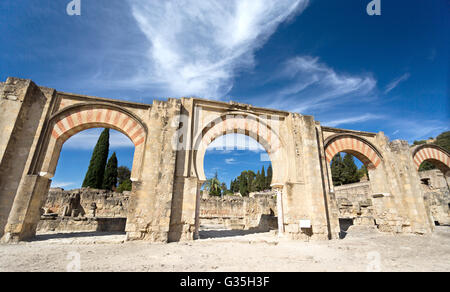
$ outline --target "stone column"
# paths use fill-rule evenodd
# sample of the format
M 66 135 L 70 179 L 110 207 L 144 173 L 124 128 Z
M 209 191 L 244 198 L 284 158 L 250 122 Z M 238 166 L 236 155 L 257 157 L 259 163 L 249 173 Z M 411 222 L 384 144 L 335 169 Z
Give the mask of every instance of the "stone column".
M 284 222 L 283 203 L 283 189 L 284 185 L 282 184 L 273 184 L 272 187 L 275 191 L 277 196 L 277 209 L 278 229 L 278 236 L 283 236 L 284 232 Z

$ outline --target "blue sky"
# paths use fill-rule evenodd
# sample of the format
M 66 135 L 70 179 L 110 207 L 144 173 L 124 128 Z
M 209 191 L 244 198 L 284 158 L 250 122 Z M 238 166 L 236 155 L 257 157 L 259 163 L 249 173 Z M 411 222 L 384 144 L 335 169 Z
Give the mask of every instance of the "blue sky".
M 194 96 L 226 101 L 231 100 L 312 115 L 324 125 L 375 132 L 382 131 L 392 139 L 416 140 L 431 137 L 449 129 L 449 18 L 449 5 L 447 0 L 422 1 L 416 0 L 381 1 L 382 16 L 368 16 L 365 9 L 370 0 L 327 1 L 323 0 L 246 0 L 212 1 L 181 0 L 177 1 L 110 0 L 106 7 L 104 1 L 82 0 L 81 16 L 68 16 L 65 9 L 70 0 L 2 0 L 0 6 L 0 81 L 12 76 L 32 79 L 38 84 L 69 92 L 143 102 L 169 97 Z M 75 169 L 63 167 L 66 154 L 89 159 L 89 150 L 65 147 L 54 181 L 74 182 L 58 175 L 72 173 Z M 214 155 L 210 150 L 205 160 L 205 172 L 220 166 L 224 171 L 233 172 L 237 165 L 224 163 L 233 153 Z M 131 147 L 121 146 L 118 151 L 133 153 Z M 247 151 L 248 162 L 256 151 Z M 252 169 L 260 169 L 261 162 Z

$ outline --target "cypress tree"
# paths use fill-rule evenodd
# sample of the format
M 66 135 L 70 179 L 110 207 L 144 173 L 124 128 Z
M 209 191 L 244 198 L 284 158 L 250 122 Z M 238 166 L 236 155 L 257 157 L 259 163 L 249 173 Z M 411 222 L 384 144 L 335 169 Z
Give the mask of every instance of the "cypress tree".
M 105 168 L 107 162 L 109 150 L 109 129 L 104 129 L 99 138 L 95 147 L 91 158 L 89 167 L 82 185 L 84 187 L 98 188 L 99 189 L 103 187 L 103 183 Z
M 244 172 L 242 172 L 240 177 L 239 178 L 239 191 L 242 196 L 248 196 L 249 192 L 248 184 L 247 173 L 245 170 Z
M 267 170 L 266 189 L 271 189 L 271 186 L 273 174 L 272 166 L 270 164 Z
M 115 151 L 108 161 L 105 171 L 104 175 L 103 184 L 103 189 L 109 190 L 113 190 L 117 185 L 118 175 L 118 162 Z
M 267 189 L 267 180 L 265 172 L 265 170 L 264 166 L 262 166 L 261 175 L 261 189 L 262 191 Z
M 339 186 L 343 184 L 343 180 L 342 175 L 343 167 L 342 158 L 339 152 L 338 154 L 333 157 L 331 164 L 331 171 L 333 183 L 334 186 Z
M 352 183 L 359 182 L 358 171 L 358 169 L 351 154 L 346 153 L 343 159 L 343 164 L 344 166 L 342 174 L 343 178 L 343 184 L 348 184 Z
M 258 170 L 256 175 L 256 179 L 255 183 L 256 191 L 258 191 L 258 192 L 262 190 L 262 186 L 261 181 L 262 183 L 261 174 L 259 170 Z

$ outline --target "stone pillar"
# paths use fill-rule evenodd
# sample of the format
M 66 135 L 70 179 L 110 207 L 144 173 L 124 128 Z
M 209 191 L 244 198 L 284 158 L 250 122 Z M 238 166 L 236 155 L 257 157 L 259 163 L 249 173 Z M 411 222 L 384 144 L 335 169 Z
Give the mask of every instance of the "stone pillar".
M 201 186 L 204 184 L 200 182 L 197 187 L 196 209 L 195 212 L 195 230 L 194 239 L 198 239 L 200 238 L 199 234 L 200 228 L 200 219 L 201 203 L 202 199 L 201 194 Z
M 283 202 L 283 189 L 284 185 L 280 184 L 274 184 L 270 186 L 275 190 L 277 198 L 277 209 L 278 229 L 278 236 L 283 236 L 284 234 L 284 221 Z
M 9 78 L 0 90 L 0 237 L 5 235 L 7 240 L 11 238 L 29 237 L 29 232 L 25 230 L 25 215 L 28 211 L 30 201 L 29 194 L 22 193 L 19 199 L 20 188 L 32 190 L 36 187 L 32 179 L 26 182 L 28 176 L 31 172 L 31 165 L 42 129 L 47 109 L 49 99 L 32 81 L 14 78 Z M 33 185 L 25 185 L 29 182 Z M 6 237 L 5 233 L 9 233 Z
M 144 156 L 141 175 L 138 181 L 133 182 L 133 191 L 130 201 L 126 229 L 128 240 L 137 240 L 141 239 L 156 242 L 167 242 L 169 238 L 169 234 L 171 215 L 171 210 L 175 178 L 176 152 L 172 144 L 172 140 L 175 135 L 178 126 L 176 122 L 180 112 L 180 102 L 174 99 L 170 99 L 166 102 L 155 100 L 148 114 L 149 118 L 145 121 L 148 126 L 148 134 L 143 157 Z
M 383 202 L 383 209 L 378 211 L 376 221 L 380 223 L 379 227 L 381 231 L 400 233 L 412 233 L 423 234 L 433 232 L 434 226 L 426 209 L 424 198 L 424 194 L 419 176 L 414 163 L 410 147 L 407 141 L 396 140 L 386 145 L 383 152 L 383 163 L 378 166 L 377 170 L 369 172 L 372 187 L 375 194 L 373 195 L 381 194 Z

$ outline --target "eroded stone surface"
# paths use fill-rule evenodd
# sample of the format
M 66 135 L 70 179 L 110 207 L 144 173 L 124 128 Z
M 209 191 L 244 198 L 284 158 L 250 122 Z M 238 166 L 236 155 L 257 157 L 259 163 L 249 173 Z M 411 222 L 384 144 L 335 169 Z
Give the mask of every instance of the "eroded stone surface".
M 339 238 L 339 209 L 332 183 L 329 162 L 334 153 L 349 152 L 368 165 L 374 220 L 380 231 L 395 233 L 427 234 L 433 231 L 434 223 L 417 170 L 417 164 L 428 159 L 435 162 L 448 182 L 450 177 L 450 153 L 436 146 L 426 145 L 411 148 L 406 141 L 391 141 L 382 133 L 372 133 L 324 127 L 311 116 L 235 103 L 227 103 L 194 98 L 169 99 L 165 101 L 155 100 L 149 105 L 60 92 L 53 89 L 37 86 L 30 80 L 9 78 L 0 88 L 0 237 L 7 242 L 25 240 L 34 236 L 56 167 L 62 146 L 69 137 L 85 129 L 96 127 L 113 128 L 127 135 L 135 145 L 132 173 L 133 188 L 129 198 L 126 231 L 128 240 L 144 240 L 159 242 L 192 240 L 200 222 L 200 189 L 206 178 L 203 169 L 204 155 L 209 144 L 220 136 L 230 133 L 241 133 L 253 137 L 267 150 L 273 166 L 273 182 L 279 192 L 278 216 L 284 225 L 280 228 L 288 238 L 303 240 L 318 240 Z M 359 211 L 370 210 L 367 201 L 360 204 Z M 300 228 L 300 221 L 310 223 L 310 228 Z

